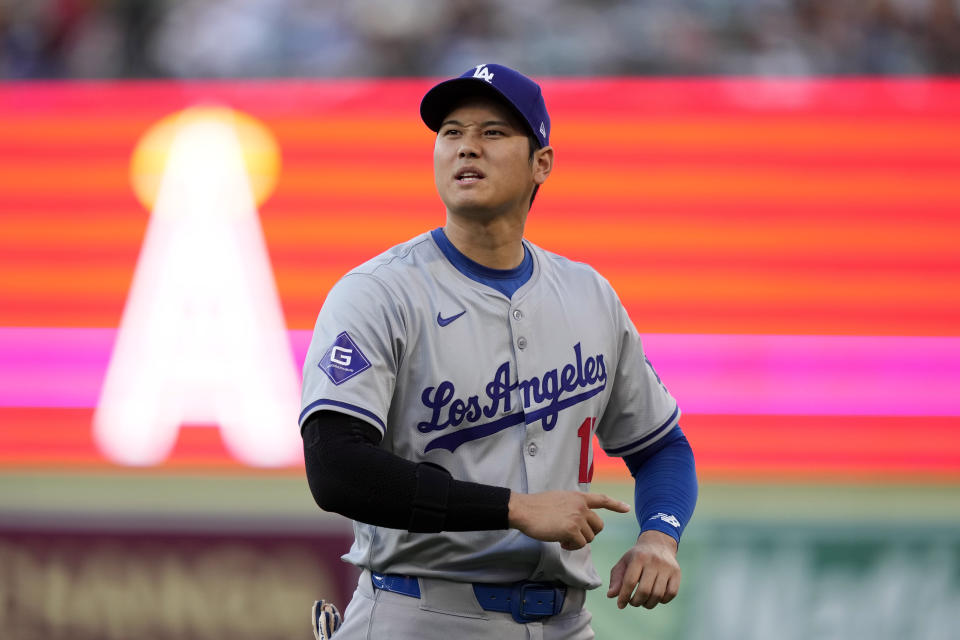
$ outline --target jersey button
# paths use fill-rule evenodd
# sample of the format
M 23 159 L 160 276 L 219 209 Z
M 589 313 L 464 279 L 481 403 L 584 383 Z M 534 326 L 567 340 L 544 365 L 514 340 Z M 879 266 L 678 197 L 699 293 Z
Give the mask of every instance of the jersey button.
M 536 455 L 538 451 L 538 446 L 534 443 L 530 443 L 527 448 L 528 455 L 532 457 Z
M 513 316 L 515 320 L 521 320 L 523 316 L 523 314 L 519 309 L 515 309 L 513 312 Z
M 517 346 L 521 349 L 525 349 L 527 345 L 527 341 L 526 338 L 522 336 L 518 338 L 517 342 Z

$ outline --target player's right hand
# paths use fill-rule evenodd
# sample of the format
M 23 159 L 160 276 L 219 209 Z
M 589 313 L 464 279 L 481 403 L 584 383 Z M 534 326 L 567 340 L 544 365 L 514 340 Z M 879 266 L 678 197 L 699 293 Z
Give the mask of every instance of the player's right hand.
M 593 540 L 603 528 L 603 521 L 594 510 L 600 508 L 622 513 L 628 513 L 631 508 L 627 504 L 603 494 L 589 493 L 574 491 L 549 491 L 531 494 L 512 492 L 508 504 L 508 514 L 509 526 L 516 529 L 537 540 L 560 543 L 563 549 L 572 550 L 581 548 Z

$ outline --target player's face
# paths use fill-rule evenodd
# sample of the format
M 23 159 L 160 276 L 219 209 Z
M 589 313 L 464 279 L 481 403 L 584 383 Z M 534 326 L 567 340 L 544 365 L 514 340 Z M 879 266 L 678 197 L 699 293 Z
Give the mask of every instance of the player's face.
M 499 216 L 515 214 L 526 216 L 533 187 L 545 181 L 552 166 L 552 148 L 536 150 L 532 161 L 526 129 L 509 108 L 496 101 L 484 98 L 472 98 L 463 102 L 447 115 L 438 133 L 434 154 L 435 181 L 441 199 L 451 213 L 474 218 L 491 219 Z

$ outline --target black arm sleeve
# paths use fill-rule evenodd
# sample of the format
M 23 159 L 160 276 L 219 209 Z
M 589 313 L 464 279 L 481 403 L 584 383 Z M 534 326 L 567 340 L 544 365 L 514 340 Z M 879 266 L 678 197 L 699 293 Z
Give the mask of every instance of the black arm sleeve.
M 321 508 L 372 525 L 414 531 L 462 531 L 508 529 L 508 503 L 511 491 L 507 488 L 456 480 L 434 465 L 413 463 L 378 447 L 380 434 L 375 427 L 351 416 L 331 411 L 320 411 L 311 415 L 302 428 L 307 479 L 313 497 Z

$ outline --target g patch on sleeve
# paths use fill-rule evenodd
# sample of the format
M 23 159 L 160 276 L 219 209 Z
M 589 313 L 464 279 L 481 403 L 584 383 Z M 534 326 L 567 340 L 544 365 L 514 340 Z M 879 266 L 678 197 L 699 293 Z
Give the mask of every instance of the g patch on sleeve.
M 323 370 L 335 385 L 339 385 L 371 367 L 370 361 L 366 358 L 352 338 L 344 331 L 338 335 L 334 342 L 327 350 L 319 362 L 318 367 Z

